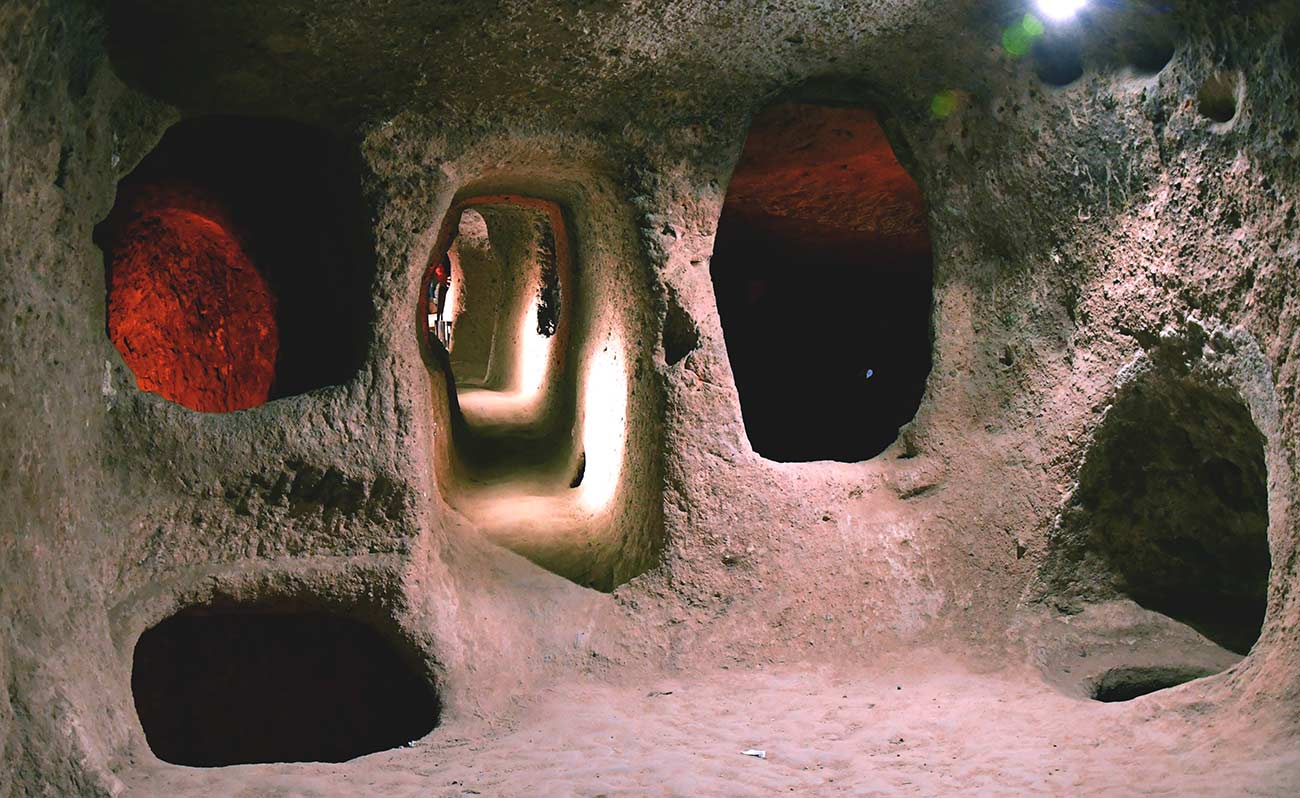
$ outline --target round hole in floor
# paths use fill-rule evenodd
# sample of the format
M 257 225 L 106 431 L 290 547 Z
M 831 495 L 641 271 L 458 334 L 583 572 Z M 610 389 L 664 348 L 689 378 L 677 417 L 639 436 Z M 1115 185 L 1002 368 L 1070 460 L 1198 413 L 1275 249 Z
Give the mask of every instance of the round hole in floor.
M 1127 667 L 1108 670 L 1094 681 L 1091 687 L 1091 698 L 1103 702 L 1124 702 L 1165 689 L 1177 686 L 1214 673 L 1201 668 L 1167 667 Z

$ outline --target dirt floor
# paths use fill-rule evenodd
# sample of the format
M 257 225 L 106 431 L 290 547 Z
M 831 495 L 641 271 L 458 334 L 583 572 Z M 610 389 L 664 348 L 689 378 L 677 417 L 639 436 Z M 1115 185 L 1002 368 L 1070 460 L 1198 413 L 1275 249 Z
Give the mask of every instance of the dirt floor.
M 150 763 L 123 775 L 132 796 L 167 798 L 194 796 L 447 796 L 753 796 L 794 795 L 1023 797 L 1028 796 L 1268 796 L 1283 798 L 1300 794 L 1300 748 L 1273 736 L 1267 724 L 1242 723 L 1229 729 L 1205 722 L 1192 704 L 1179 713 L 1159 712 L 1170 693 L 1122 703 L 1103 703 L 1063 696 L 1027 671 L 977 673 L 937 651 L 924 651 L 859 670 L 775 665 L 755 670 L 719 670 L 650 678 L 635 686 L 582 682 L 546 689 L 486 733 L 463 737 L 456 727 L 444 727 L 407 749 L 381 753 L 340 765 L 237 766 L 211 771 Z M 1192 682 L 1174 692 L 1194 695 L 1200 684 Z M 741 753 L 761 749 L 765 760 Z

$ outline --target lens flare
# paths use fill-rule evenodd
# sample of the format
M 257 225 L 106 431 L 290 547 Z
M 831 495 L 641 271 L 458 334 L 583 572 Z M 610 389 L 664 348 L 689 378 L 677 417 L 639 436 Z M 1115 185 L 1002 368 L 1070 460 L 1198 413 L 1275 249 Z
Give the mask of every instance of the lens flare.
M 1086 0 L 1036 0 L 1036 6 L 1043 15 L 1052 21 L 1061 22 L 1072 19 L 1083 8 L 1087 5 Z

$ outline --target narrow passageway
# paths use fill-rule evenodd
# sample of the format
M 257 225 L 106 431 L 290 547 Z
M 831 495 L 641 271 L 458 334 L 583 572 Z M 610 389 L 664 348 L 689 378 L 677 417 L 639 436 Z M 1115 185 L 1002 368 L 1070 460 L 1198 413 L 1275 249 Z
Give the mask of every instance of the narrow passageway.
M 449 211 L 440 252 L 430 263 L 420 297 L 428 344 L 450 371 L 451 429 L 449 468 L 440 478 L 447 501 L 479 527 L 489 539 L 581 584 L 608 589 L 614 585 L 608 551 L 619 547 L 606 537 L 623 466 L 629 373 L 621 339 L 606 335 L 597 349 L 589 330 L 578 329 L 581 278 L 576 274 L 574 241 L 561 206 L 545 200 L 515 195 L 487 195 L 462 200 Z
M 459 474 L 466 487 L 510 485 L 533 492 L 554 492 L 565 488 L 575 459 L 572 430 L 575 423 L 568 350 L 568 324 L 560 325 L 559 307 L 542 306 L 548 278 L 559 293 L 559 257 L 566 260 L 564 271 L 569 272 L 567 241 L 559 233 L 563 248 L 558 247 L 556 229 L 563 229 L 562 213 L 549 203 L 514 197 L 484 197 L 463 202 L 446 253 L 434 263 L 427 290 L 429 335 L 447 349 L 462 423 L 456 426 L 456 450 Z
M 573 430 L 576 422 L 569 326 L 558 296 L 571 289 L 559 277 L 571 273 L 570 254 L 561 210 L 551 203 L 530 198 L 497 196 L 469 199 L 453 210 L 455 236 L 431 268 L 425 293 L 431 345 L 446 346 L 460 417 L 454 433 L 459 478 L 465 487 L 511 485 L 529 492 L 556 492 L 567 488 L 577 457 Z M 556 295 L 550 303 L 542 301 L 550 292 Z M 441 293 L 441 313 L 435 305 Z

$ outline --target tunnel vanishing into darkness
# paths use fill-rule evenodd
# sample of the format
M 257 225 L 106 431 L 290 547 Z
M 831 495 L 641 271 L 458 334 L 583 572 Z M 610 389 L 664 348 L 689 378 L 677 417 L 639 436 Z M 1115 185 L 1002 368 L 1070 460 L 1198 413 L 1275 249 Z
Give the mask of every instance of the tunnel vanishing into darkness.
M 549 570 L 593 589 L 613 590 L 616 571 L 630 567 L 613 557 L 625 547 L 594 543 L 604 532 L 622 466 L 625 428 L 603 429 L 612 411 L 622 425 L 627 393 L 625 379 L 611 381 L 600 367 L 612 353 L 583 358 L 580 353 L 587 330 L 575 330 L 576 287 L 574 244 L 564 209 L 554 202 L 522 194 L 475 195 L 455 203 L 444 219 L 435 253 L 424 275 L 419 308 L 430 365 L 445 370 L 452 430 L 446 470 L 439 477 L 449 503 L 475 522 L 487 538 Z M 439 273 L 451 265 L 451 285 L 439 286 Z
M 94 234 L 105 255 L 108 333 L 142 388 L 197 411 L 222 412 L 250 408 L 272 399 L 347 381 L 360 365 L 369 339 L 370 304 L 367 298 L 374 269 L 360 196 L 358 154 L 314 128 L 282 121 L 210 116 L 184 121 L 169 129 L 157 147 L 119 184 L 116 205 Z
M 776 461 L 838 460 L 851 462 L 869 459 L 887 448 L 917 411 L 931 366 L 931 325 L 932 257 L 924 202 L 919 188 L 895 156 L 875 114 L 865 109 L 787 102 L 756 115 L 732 179 L 718 225 L 711 270 L 724 335 L 749 440 L 757 454 Z
M 420 667 L 417 652 L 403 649 L 365 622 L 332 613 L 248 608 L 240 610 L 189 609 L 169 618 L 142 634 L 135 648 L 131 685 L 137 712 L 151 750 L 161 760 L 175 764 L 203 767 L 276 762 L 338 762 L 403 745 L 424 736 L 439 723 L 439 699 Z
M 1263 437 L 1240 398 L 1230 389 L 1204 384 L 1171 368 L 1161 368 L 1129 385 L 1109 410 L 1081 472 L 1077 491 L 1063 515 L 1059 545 L 1065 556 L 1049 565 L 1064 592 L 1106 598 L 1097 592 L 1099 585 L 1189 626 L 1227 650 L 1245 655 L 1259 636 L 1266 608 L 1270 567 L 1268 535 L 1268 490 Z
M 498 483 L 554 471 L 554 481 L 568 483 L 579 457 L 573 446 L 577 399 L 569 346 L 572 281 L 571 246 L 562 210 L 548 201 L 516 195 L 484 195 L 458 202 L 448 214 L 441 256 L 434 258 L 425 274 L 418 314 L 426 321 L 426 343 L 449 368 L 459 416 L 454 427 L 457 459 L 463 476 L 472 482 Z M 450 282 L 439 287 L 439 264 L 451 265 Z M 439 314 L 438 292 L 446 292 Z

